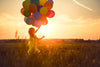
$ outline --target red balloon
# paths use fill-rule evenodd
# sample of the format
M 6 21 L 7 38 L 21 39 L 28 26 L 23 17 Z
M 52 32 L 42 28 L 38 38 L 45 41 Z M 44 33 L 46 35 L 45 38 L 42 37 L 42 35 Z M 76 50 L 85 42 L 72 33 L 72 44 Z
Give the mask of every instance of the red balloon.
M 49 10 L 47 14 L 48 19 L 49 18 L 53 18 L 55 16 L 55 12 L 53 10 Z
M 21 10 L 22 15 L 25 9 L 23 7 Z

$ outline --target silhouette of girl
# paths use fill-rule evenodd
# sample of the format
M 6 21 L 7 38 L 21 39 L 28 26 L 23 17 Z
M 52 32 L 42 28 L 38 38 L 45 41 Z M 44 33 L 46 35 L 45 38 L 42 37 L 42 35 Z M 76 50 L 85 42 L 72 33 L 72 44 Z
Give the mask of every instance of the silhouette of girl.
M 43 37 L 39 38 L 34 34 L 39 30 L 40 26 L 35 32 L 35 29 L 34 28 L 30 28 L 29 31 L 30 39 L 29 40 L 28 47 L 29 45 L 28 54 L 30 54 L 36 52 L 40 52 L 40 51 L 37 47 L 37 41 L 42 39 L 46 36 L 41 36 Z

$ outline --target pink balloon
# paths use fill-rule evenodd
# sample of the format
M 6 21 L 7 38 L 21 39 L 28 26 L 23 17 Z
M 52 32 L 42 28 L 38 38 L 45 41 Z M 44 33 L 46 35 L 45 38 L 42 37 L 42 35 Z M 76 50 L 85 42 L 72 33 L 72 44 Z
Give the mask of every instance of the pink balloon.
M 35 20 L 34 24 L 33 25 L 33 26 L 40 27 L 42 25 L 40 20 Z

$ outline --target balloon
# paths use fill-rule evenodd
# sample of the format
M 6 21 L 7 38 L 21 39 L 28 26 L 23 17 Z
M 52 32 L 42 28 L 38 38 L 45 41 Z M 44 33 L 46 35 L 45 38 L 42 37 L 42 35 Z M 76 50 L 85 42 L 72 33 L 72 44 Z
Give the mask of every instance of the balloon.
M 25 20 L 29 17 L 24 17 L 24 21 L 27 21 Z
M 33 15 L 31 15 L 30 18 L 32 18 L 35 22 L 35 19 Z
M 37 20 L 41 18 L 41 14 L 39 12 L 35 12 L 37 13 L 33 13 L 35 14 L 33 15 L 36 20 Z
M 42 25 L 47 25 L 48 24 L 48 20 L 47 20 L 46 16 L 42 16 L 40 20 L 41 20 Z
M 35 22 L 31 25 L 38 27 L 40 27 L 42 25 L 40 20 L 35 20 Z
M 40 20 L 43 21 L 47 20 L 46 19 L 46 16 L 44 15 L 42 15 Z
M 39 0 L 40 4 L 40 5 L 44 5 L 47 1 L 48 0 Z
M 53 7 L 53 3 L 51 1 L 47 1 L 44 5 L 44 7 L 45 7 L 49 10 Z
M 33 13 L 37 12 L 37 6 L 34 4 L 30 4 L 29 7 L 29 11 Z
M 25 9 L 23 7 L 21 10 L 22 15 Z
M 44 7 L 40 5 L 38 5 L 38 11 L 40 11 L 40 8 Z
M 30 0 L 25 0 L 28 1 L 30 2 Z
M 39 4 L 39 0 L 30 0 L 31 3 L 34 4 L 38 5 Z
M 26 10 L 23 11 L 23 15 L 26 17 L 30 17 L 31 15 L 30 11 L 26 9 Z
M 49 10 L 45 7 L 41 7 L 43 8 L 40 8 L 40 14 L 42 15 L 46 15 L 48 11 Z
M 54 3 L 53 0 L 47 0 L 50 1 L 53 3 Z
M 26 24 L 31 25 L 32 25 L 34 21 L 33 20 L 33 19 L 29 17 L 27 19 L 25 16 L 25 20 Z
M 53 10 L 49 10 L 47 14 L 48 19 L 49 18 L 53 18 L 55 16 L 55 12 Z
M 48 24 L 48 20 L 47 19 L 43 21 L 42 20 L 42 25 L 47 25 Z
M 26 9 L 28 9 L 30 4 L 30 2 L 28 1 L 24 1 L 23 3 L 23 7 Z

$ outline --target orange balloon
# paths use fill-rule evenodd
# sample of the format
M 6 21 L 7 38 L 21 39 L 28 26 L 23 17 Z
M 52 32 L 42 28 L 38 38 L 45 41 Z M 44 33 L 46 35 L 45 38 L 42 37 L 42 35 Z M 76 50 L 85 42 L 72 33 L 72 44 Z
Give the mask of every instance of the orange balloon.
M 37 12 L 37 6 L 34 4 L 30 4 L 29 7 L 29 11 L 33 13 Z
M 47 1 L 44 5 L 44 7 L 45 7 L 49 10 L 53 7 L 53 3 L 51 1 Z
M 40 20 L 41 20 L 42 25 L 47 25 L 48 23 L 47 17 L 46 16 L 42 16 Z
M 48 24 L 48 20 L 47 19 L 44 21 L 42 21 L 42 25 L 47 25 Z
M 44 15 L 42 15 L 40 20 L 43 21 L 47 20 L 46 19 L 46 16 Z
M 22 15 L 25 9 L 23 7 L 21 10 Z

